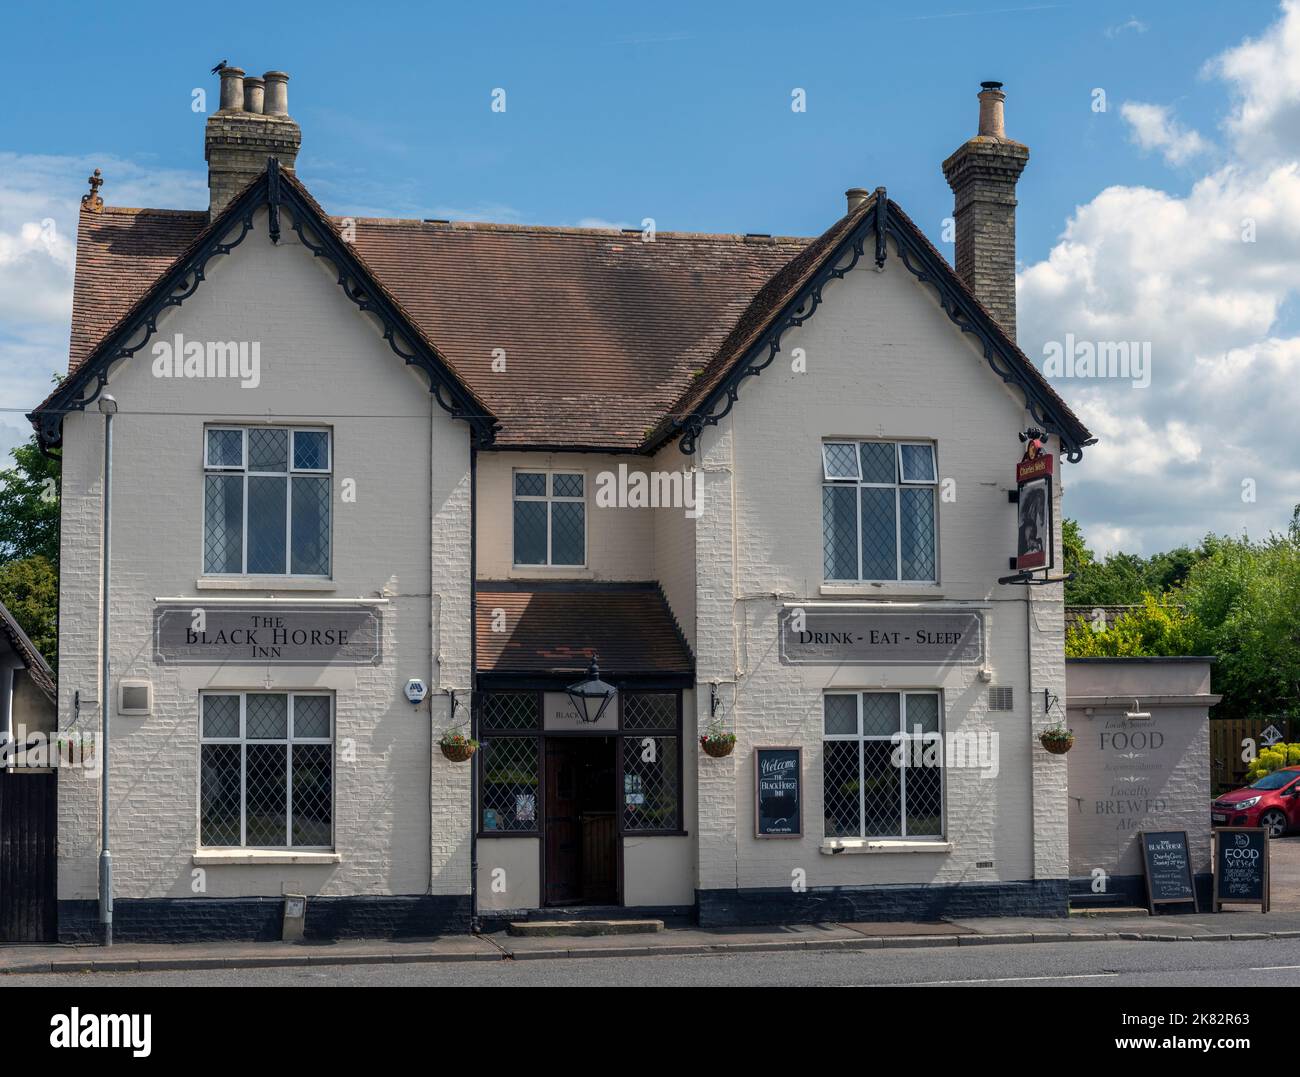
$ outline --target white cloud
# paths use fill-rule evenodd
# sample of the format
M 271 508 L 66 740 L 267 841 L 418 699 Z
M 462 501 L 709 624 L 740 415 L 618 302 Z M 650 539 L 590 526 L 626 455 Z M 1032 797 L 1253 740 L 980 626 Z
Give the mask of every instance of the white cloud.
M 1141 186 L 1110 186 L 1076 209 L 1047 258 L 1025 268 L 1018 278 L 1020 342 L 1040 363 L 1046 341 L 1150 341 L 1151 388 L 1137 389 L 1127 380 L 1056 379 L 1057 386 L 1101 440 L 1067 476 L 1067 508 L 1099 546 L 1148 553 L 1198 539 L 1209 531 L 1263 535 L 1285 529 L 1300 492 L 1300 339 L 1290 327 L 1300 282 L 1300 0 L 1287 0 L 1278 22 L 1258 40 L 1230 49 L 1206 68 L 1227 81 L 1236 103 L 1227 121 L 1235 134 L 1235 159 L 1204 172 L 1184 195 Z M 1167 154 L 1181 131 L 1159 105 L 1124 109 L 1136 138 Z
M 1158 150 L 1170 165 L 1180 165 L 1206 151 L 1208 144 L 1197 131 L 1182 127 L 1173 117 L 1171 109 L 1166 106 L 1139 102 L 1125 102 L 1121 107 L 1121 116 L 1130 126 L 1132 140 L 1145 150 Z
M 201 173 L 169 170 L 107 156 L 49 156 L 0 152 L 0 424 L 0 447 L 6 454 L 15 429 L 27 434 L 24 414 L 49 393 L 52 373 L 66 370 L 77 225 L 81 195 L 88 190 L 87 177 L 98 166 L 105 180 L 101 193 L 111 205 L 203 208 L 207 202 L 206 179 Z
M 1114 38 L 1129 31 L 1138 34 L 1146 33 L 1148 25 L 1134 16 L 1130 16 L 1126 21 L 1110 27 L 1106 30 L 1106 36 Z
M 1282 17 L 1259 37 L 1247 40 L 1223 53 L 1206 65 L 1207 72 L 1226 80 L 1233 92 L 1234 107 L 1225 125 L 1234 138 L 1238 153 L 1249 159 L 1282 158 L 1293 161 L 1300 138 L 1300 0 L 1282 0 Z

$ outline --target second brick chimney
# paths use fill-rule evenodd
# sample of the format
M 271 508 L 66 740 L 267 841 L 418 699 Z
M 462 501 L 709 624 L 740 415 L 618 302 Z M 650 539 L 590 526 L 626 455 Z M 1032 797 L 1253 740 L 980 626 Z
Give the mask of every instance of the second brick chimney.
M 941 166 L 954 195 L 954 214 L 956 225 L 956 272 L 1014 341 L 1016 336 L 1015 239 L 1016 184 L 1028 160 L 1029 148 L 1005 136 L 1003 84 L 989 81 L 981 84 L 978 134 L 955 151 Z
M 287 93 L 288 74 L 280 71 L 267 71 L 262 78 L 245 78 L 245 72 L 235 66 L 221 69 L 220 109 L 207 120 L 205 135 L 205 158 L 209 165 L 210 220 L 220 213 L 251 180 L 265 170 L 268 157 L 277 157 L 282 168 L 293 172 L 301 140 L 300 127 L 288 116 Z

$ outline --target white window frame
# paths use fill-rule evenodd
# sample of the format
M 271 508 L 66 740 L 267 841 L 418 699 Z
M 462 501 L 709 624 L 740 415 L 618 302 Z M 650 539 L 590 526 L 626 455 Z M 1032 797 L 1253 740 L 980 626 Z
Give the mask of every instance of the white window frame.
M 589 521 L 590 514 L 587 499 L 589 487 L 588 477 L 585 470 L 574 468 L 514 468 L 511 475 L 511 558 L 513 568 L 517 570 L 548 568 L 585 569 L 588 561 Z M 546 562 L 520 563 L 515 560 L 517 548 L 515 537 L 515 502 L 545 502 L 547 506 L 546 517 Z M 552 541 L 553 535 L 553 511 L 552 506 L 556 503 L 583 504 L 583 558 L 581 563 L 556 563 L 553 559 Z M 556 495 L 552 492 L 556 475 L 581 477 L 583 493 L 578 497 Z M 517 477 L 521 475 L 541 475 L 545 477 L 545 493 L 541 495 L 521 495 L 517 493 Z
M 200 535 L 200 559 L 201 575 L 209 577 L 283 577 L 303 579 L 331 579 L 334 553 L 334 525 L 333 484 L 330 482 L 329 562 L 326 573 L 295 573 L 290 570 L 292 566 L 292 491 L 294 474 L 330 478 L 334 461 L 332 429 L 324 426 L 245 426 L 226 424 L 211 424 L 203 427 L 202 444 L 202 461 L 204 478 L 203 507 Z M 255 477 L 285 477 L 285 559 L 283 572 L 248 572 L 248 531 L 249 523 L 248 500 L 248 478 Z M 237 572 L 208 571 L 206 563 L 206 478 L 208 474 L 243 475 L 242 499 L 241 570 Z M 287 433 L 286 471 L 255 471 L 250 468 L 248 454 L 250 429 L 284 429 Z M 294 465 L 294 444 L 298 433 L 323 433 L 326 439 L 327 466 L 323 468 L 299 468 Z M 217 431 L 237 431 L 242 434 L 240 465 L 218 465 L 208 462 L 208 434 Z
M 199 735 L 198 781 L 196 791 L 196 849 L 203 851 L 233 849 L 248 850 L 333 852 L 335 848 L 335 830 L 338 768 L 334 750 L 336 735 L 336 696 L 331 692 L 312 690 L 250 690 L 229 688 L 204 690 L 199 693 L 198 731 Z M 281 846 L 248 846 L 247 841 L 247 747 L 251 745 L 286 744 L 285 805 L 285 844 Z M 240 844 L 236 846 L 209 846 L 203 844 L 202 825 L 202 749 L 209 744 L 235 744 L 240 746 Z M 290 845 L 293 829 L 293 748 L 295 744 L 327 744 L 331 746 L 330 760 L 331 766 L 330 844 L 324 846 Z M 248 697 L 259 695 L 287 695 L 286 738 L 248 738 L 246 722 Z M 206 736 L 203 729 L 204 699 L 209 696 L 237 696 L 239 700 L 239 736 L 227 738 Z M 294 730 L 295 702 L 298 697 L 327 698 L 329 705 L 330 728 L 328 737 L 297 737 Z
M 822 443 L 822 487 L 855 487 L 856 572 L 854 577 L 826 577 L 823 556 L 823 581 L 830 584 L 843 583 L 936 584 L 940 577 L 939 520 L 937 444 L 933 441 L 859 438 L 827 438 Z M 895 576 L 891 578 L 868 578 L 862 576 L 862 493 L 864 489 L 894 489 L 895 523 Z M 930 488 L 932 492 L 934 531 L 934 575 L 929 578 L 904 578 L 902 574 L 903 553 L 901 537 L 901 491 L 907 487 Z M 896 480 L 891 483 L 869 482 L 862 479 L 860 448 L 861 444 L 891 444 L 894 448 Z M 922 480 L 904 478 L 902 450 L 905 445 L 929 448 L 933 478 Z M 855 476 L 829 476 L 826 449 L 831 445 L 853 445 Z M 825 526 L 824 514 L 820 523 Z
M 944 691 L 939 688 L 894 688 L 870 690 L 833 690 L 824 692 L 822 713 L 823 781 L 825 772 L 825 741 L 852 741 L 859 745 L 857 752 L 859 796 L 859 833 L 855 835 L 823 835 L 828 838 L 851 838 L 870 840 L 946 841 L 946 811 L 947 807 L 946 766 L 940 765 L 940 816 L 941 826 L 939 834 L 911 835 L 907 833 L 907 766 L 900 767 L 899 834 L 865 834 L 865 808 L 866 790 L 862 742 L 892 742 L 895 735 L 863 734 L 863 697 L 867 695 L 894 695 L 899 697 L 900 732 L 906 733 L 907 696 L 935 696 L 938 702 L 938 733 L 941 738 L 942 751 L 946 749 L 946 715 Z M 856 732 L 851 734 L 828 734 L 825 729 L 825 697 L 854 697 L 856 708 Z

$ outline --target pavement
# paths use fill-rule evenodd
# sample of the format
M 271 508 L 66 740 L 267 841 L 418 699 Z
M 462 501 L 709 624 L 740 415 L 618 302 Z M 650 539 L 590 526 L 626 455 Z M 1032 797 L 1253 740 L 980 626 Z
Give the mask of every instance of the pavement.
M 1300 910 L 1267 913 L 1231 908 L 1219 913 L 1150 916 L 1140 910 L 1077 915 L 1059 919 L 1016 917 L 963 919 L 939 922 L 832 923 L 740 928 L 671 927 L 653 934 L 574 937 L 513 937 L 503 933 L 418 939 L 285 943 L 116 944 L 110 949 L 88 945 L 0 946 L 0 974 L 178 971 L 414 963 L 492 962 L 579 958 L 681 957 L 690 955 L 858 951 L 876 949 L 1023 945 L 1086 942 L 1231 942 L 1282 939 L 1300 940 Z

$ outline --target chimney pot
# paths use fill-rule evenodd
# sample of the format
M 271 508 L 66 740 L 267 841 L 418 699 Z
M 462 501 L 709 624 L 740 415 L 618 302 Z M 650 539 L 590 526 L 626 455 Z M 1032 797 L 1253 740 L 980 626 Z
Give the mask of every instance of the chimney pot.
M 221 73 L 221 109 L 208 117 L 205 130 L 205 158 L 208 163 L 209 219 L 215 218 L 252 180 L 266 171 L 268 157 L 275 157 L 284 171 L 293 172 L 301 142 L 301 129 L 288 115 L 286 85 L 289 75 L 280 71 L 267 72 L 263 77 L 246 78 L 241 68 L 226 68 Z
M 220 111 L 235 112 L 243 111 L 245 94 L 244 89 L 244 71 L 236 67 L 226 67 L 220 71 Z
M 265 85 L 265 96 L 264 113 L 270 115 L 288 117 L 287 90 L 288 74 L 282 71 L 269 71 L 264 74 L 263 78 Z
M 868 200 L 870 193 L 867 189 L 859 187 L 856 187 L 846 190 L 847 208 L 847 213 L 852 213 Z
M 255 77 L 246 77 L 244 81 L 244 108 L 245 112 L 259 115 L 263 113 L 264 99 L 264 79 Z
M 1002 90 L 1002 83 L 994 81 L 986 81 L 981 83 L 982 90 L 979 94 L 980 106 L 978 135 L 984 137 L 1005 138 L 1004 104 L 1006 95 Z

